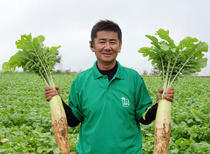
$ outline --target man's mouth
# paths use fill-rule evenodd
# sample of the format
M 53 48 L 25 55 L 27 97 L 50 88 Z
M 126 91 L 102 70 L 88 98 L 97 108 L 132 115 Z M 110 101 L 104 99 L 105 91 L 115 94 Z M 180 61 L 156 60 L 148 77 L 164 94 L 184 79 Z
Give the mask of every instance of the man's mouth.
M 110 52 L 102 52 L 103 55 L 112 55 L 112 53 Z

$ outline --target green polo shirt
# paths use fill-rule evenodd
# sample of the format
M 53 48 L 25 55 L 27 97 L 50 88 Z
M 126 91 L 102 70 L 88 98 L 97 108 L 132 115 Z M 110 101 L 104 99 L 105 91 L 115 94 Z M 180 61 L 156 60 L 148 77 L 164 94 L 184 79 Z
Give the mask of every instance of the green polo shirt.
M 138 121 L 141 118 L 147 107 L 151 106 L 152 102 L 142 77 L 135 71 L 131 69 L 121 66 L 118 61 L 118 68 L 114 77 L 109 82 L 107 75 L 102 75 L 97 68 L 96 62 L 93 67 L 79 74 L 73 82 L 71 86 L 69 97 L 69 105 L 77 119 L 81 121 L 81 125 L 79 135 L 79 142 L 77 146 L 77 151 L 81 154 L 142 154 L 142 136 L 140 126 Z

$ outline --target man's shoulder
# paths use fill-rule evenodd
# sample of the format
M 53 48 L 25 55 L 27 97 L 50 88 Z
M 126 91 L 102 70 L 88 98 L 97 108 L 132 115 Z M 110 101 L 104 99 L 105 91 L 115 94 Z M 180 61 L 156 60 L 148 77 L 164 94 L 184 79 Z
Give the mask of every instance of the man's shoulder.
M 89 74 L 92 73 L 92 68 L 93 67 L 89 68 L 80 72 L 78 75 L 78 77 L 85 77 Z
M 126 67 L 121 65 L 122 70 L 125 74 L 126 72 L 126 75 L 135 77 L 139 77 L 142 78 L 140 74 L 135 70 L 132 68 Z
M 85 70 L 80 72 L 75 79 L 75 81 L 80 81 L 85 79 L 88 78 L 89 74 L 90 76 L 92 72 L 92 68 L 92 67 Z

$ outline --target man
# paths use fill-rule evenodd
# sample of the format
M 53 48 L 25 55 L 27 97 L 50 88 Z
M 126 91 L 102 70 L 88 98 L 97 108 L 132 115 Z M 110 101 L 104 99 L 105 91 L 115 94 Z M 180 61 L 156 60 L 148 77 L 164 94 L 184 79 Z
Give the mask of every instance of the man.
M 142 136 L 139 123 L 148 124 L 152 122 L 155 118 L 158 104 L 153 105 L 142 77 L 135 71 L 120 65 L 116 58 L 121 49 L 122 43 L 122 34 L 119 26 L 114 22 L 107 20 L 103 20 L 96 23 L 92 29 L 91 34 L 90 48 L 95 53 L 97 60 L 93 67 L 79 74 L 72 84 L 69 96 L 69 102 L 67 106 L 63 101 L 64 108 L 67 116 L 68 125 L 72 127 L 77 126 L 80 122 L 81 124 L 79 135 L 79 142 L 77 146 L 77 150 L 79 154 L 142 154 Z M 46 99 L 49 101 L 57 92 L 48 86 L 45 90 Z M 169 88 L 165 94 L 165 98 L 172 102 L 174 93 L 173 88 Z M 160 89 L 157 97 L 160 99 L 164 90 Z M 59 87 L 56 85 L 56 89 L 60 95 Z

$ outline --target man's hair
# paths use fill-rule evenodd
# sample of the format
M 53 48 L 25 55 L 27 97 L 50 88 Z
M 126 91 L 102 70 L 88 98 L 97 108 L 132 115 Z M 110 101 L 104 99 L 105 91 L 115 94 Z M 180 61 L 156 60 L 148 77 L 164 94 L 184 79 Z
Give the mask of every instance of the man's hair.
M 120 27 L 114 22 L 110 20 L 100 20 L 100 21 L 96 23 L 93 27 L 91 31 L 91 39 L 94 43 L 94 38 L 96 38 L 97 32 L 102 31 L 112 31 L 117 32 L 119 40 L 120 40 L 121 43 L 122 41 L 122 33 Z

